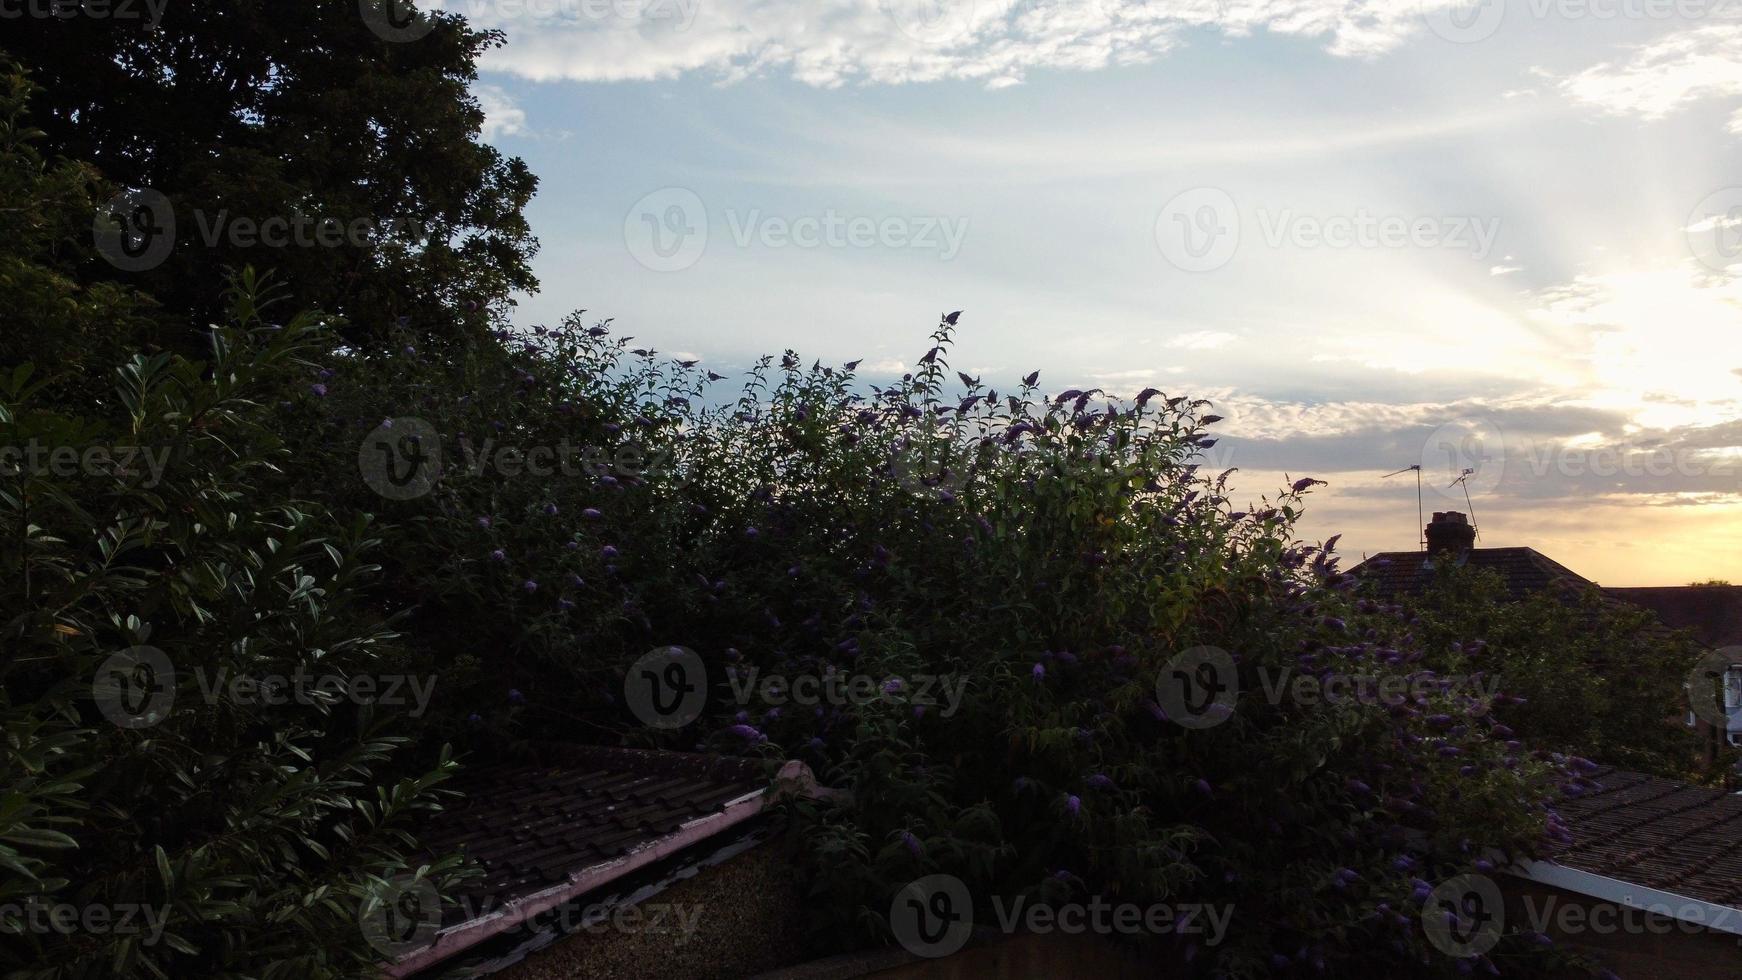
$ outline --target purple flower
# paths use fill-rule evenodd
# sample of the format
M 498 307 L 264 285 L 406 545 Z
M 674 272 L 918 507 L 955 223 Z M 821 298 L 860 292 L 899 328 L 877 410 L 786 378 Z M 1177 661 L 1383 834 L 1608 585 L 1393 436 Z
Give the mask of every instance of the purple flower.
M 505 551 L 502 549 L 495 549 L 490 554 L 491 560 L 500 562 L 502 561 L 506 561 L 507 557 Z
M 475 519 L 478 526 L 482 528 L 490 528 L 492 525 L 492 518 L 488 516 L 480 516 Z
M 1115 788 L 1115 784 L 1107 775 L 1100 773 L 1096 773 L 1087 778 L 1086 784 L 1090 787 L 1099 790 L 1111 790 Z
M 617 548 L 611 545 L 606 545 L 601 548 L 600 554 L 604 559 L 609 560 L 617 558 L 620 553 Z
M 1200 793 L 1206 797 L 1213 796 L 1213 790 L 1210 783 L 1206 780 L 1201 778 L 1194 782 L 1194 788 Z
M 1035 663 L 1031 671 L 1033 678 L 1037 681 L 1043 681 L 1046 675 L 1046 670 L 1044 665 L 1040 663 Z
M 902 831 L 902 843 L 911 855 L 916 858 L 920 857 L 922 852 L 921 844 L 917 837 L 906 831 Z
M 582 517 L 590 520 L 594 520 L 598 519 L 602 516 L 602 512 L 598 509 L 593 507 L 587 507 L 581 513 Z
M 517 689 L 509 689 L 507 696 L 510 703 L 519 704 L 524 703 L 525 698 L 521 691 Z
M 757 742 L 765 741 L 767 737 L 755 728 L 747 724 L 740 723 L 729 727 L 727 732 L 748 741 Z
M 1079 814 L 1081 806 L 1081 801 L 1079 797 L 1075 795 L 1068 795 L 1065 801 L 1065 807 L 1069 814 L 1075 816 Z
M 559 512 L 557 506 L 553 503 L 549 503 L 543 508 L 545 515 L 550 516 L 556 516 Z
M 522 588 L 529 593 L 535 593 L 538 589 L 538 583 L 533 580 L 529 579 L 522 583 Z
M 315 383 L 310 386 L 310 390 L 316 397 L 326 397 L 328 393 L 328 388 L 325 384 L 319 383 Z

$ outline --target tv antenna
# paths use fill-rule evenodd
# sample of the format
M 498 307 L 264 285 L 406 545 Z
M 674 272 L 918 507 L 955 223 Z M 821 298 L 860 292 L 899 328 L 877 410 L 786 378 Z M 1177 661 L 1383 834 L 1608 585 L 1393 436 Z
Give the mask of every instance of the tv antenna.
M 1389 478 L 1406 472 L 1415 471 L 1418 494 L 1418 520 L 1417 525 L 1419 538 L 1418 544 L 1422 551 L 1426 551 L 1425 532 L 1425 526 L 1422 519 L 1423 515 L 1421 475 L 1421 464 L 1415 464 L 1386 475 L 1381 478 Z
M 1456 479 L 1447 488 L 1462 485 L 1470 518 L 1471 524 L 1477 540 L 1480 540 L 1479 525 L 1476 520 L 1467 482 L 1468 478 L 1477 472 L 1472 468 L 1464 468 Z

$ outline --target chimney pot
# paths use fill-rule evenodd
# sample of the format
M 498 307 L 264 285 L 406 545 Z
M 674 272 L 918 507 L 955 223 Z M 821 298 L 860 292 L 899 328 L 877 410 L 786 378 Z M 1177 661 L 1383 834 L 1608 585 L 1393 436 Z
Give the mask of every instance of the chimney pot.
M 1444 553 L 1463 555 L 1472 548 L 1475 540 L 1475 530 L 1464 513 L 1455 511 L 1434 512 L 1432 520 L 1425 529 L 1428 553 L 1435 556 Z

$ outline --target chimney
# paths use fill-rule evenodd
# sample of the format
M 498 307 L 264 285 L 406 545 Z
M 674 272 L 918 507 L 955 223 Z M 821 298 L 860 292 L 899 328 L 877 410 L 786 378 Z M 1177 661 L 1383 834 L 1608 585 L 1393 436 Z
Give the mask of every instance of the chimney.
M 1461 511 L 1434 512 L 1431 522 L 1425 528 L 1428 554 L 1432 556 L 1448 553 L 1461 556 L 1470 550 L 1475 540 L 1475 530 Z

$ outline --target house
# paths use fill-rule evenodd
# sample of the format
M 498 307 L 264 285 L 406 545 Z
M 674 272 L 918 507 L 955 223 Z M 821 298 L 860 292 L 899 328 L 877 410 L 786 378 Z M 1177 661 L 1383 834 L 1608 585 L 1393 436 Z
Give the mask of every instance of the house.
M 1604 600 L 1650 610 L 1667 630 L 1687 629 L 1711 652 L 1690 679 L 1692 707 L 1686 722 L 1706 736 L 1708 758 L 1715 758 L 1721 745 L 1742 746 L 1742 586 L 1603 588 L 1530 547 L 1475 548 L 1475 528 L 1461 511 L 1435 512 L 1426 528 L 1426 551 L 1388 552 L 1373 555 L 1349 571 L 1369 583 L 1375 594 L 1388 599 L 1421 591 L 1432 583 L 1437 560 L 1449 554 L 1459 566 L 1496 572 L 1507 595 L 1514 600 L 1549 589 L 1597 590 Z M 1706 691 L 1692 686 L 1704 683 Z M 1713 682 L 1721 676 L 1721 688 Z

